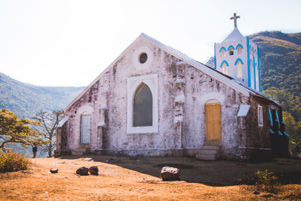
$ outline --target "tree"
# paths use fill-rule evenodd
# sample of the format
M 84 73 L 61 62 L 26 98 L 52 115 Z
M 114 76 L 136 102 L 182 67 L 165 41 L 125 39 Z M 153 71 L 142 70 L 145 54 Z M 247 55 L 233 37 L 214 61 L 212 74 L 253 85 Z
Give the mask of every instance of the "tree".
M 301 112 L 300 97 L 295 97 L 288 92 L 286 90 L 282 89 L 281 90 L 274 87 L 272 87 L 268 89 L 263 92 L 268 95 L 273 99 L 277 101 L 282 105 L 283 109 L 283 121 L 285 122 L 286 126 L 286 131 L 289 135 L 290 142 L 290 146 L 292 150 L 297 150 L 301 148 L 301 120 L 300 122 Z
M 56 130 L 59 123 L 62 119 L 62 115 L 61 111 L 58 111 L 54 110 L 51 112 L 43 111 L 41 110 L 32 118 L 40 122 L 41 124 L 39 127 L 40 130 L 44 133 L 43 137 L 48 140 L 48 143 L 42 151 L 47 152 L 49 157 L 52 157 L 52 154 L 54 149 L 56 145 L 55 141 L 56 135 Z
M 290 137 L 290 141 L 291 149 L 293 150 L 293 154 L 294 154 L 294 150 L 300 150 L 301 146 L 301 121 L 297 123 L 290 113 L 286 112 L 284 112 L 283 119 L 286 125 L 286 131 L 289 135 Z M 296 151 L 299 152 L 301 151 Z
M 18 116 L 11 112 L 7 109 L 1 109 L 0 112 L 0 149 L 2 149 L 5 153 L 5 146 L 7 145 L 16 144 L 14 143 L 20 144 L 25 147 L 29 147 L 27 146 L 34 143 L 34 142 L 40 145 L 47 143 L 47 142 L 40 138 L 43 134 L 43 133 L 34 128 L 40 125 L 40 122 L 36 121 L 32 121 L 27 119 L 18 119 Z
M 300 97 L 294 96 L 289 92 L 288 92 L 284 89 L 278 89 L 274 87 L 272 87 L 262 92 L 266 94 L 271 97 L 270 98 L 279 102 L 282 106 L 284 111 L 289 112 L 296 121 L 300 121 L 301 119 L 301 101 Z

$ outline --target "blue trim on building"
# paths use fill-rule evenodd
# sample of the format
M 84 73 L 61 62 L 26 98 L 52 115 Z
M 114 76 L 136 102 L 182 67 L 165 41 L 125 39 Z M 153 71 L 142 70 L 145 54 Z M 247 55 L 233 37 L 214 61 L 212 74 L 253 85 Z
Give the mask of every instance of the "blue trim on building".
M 290 136 L 285 132 L 284 131 L 284 135 L 288 137 Z
M 223 60 L 220 66 L 220 69 L 222 67 L 225 62 L 227 66 L 229 66 L 228 62 L 225 60 Z
M 273 126 L 273 121 L 272 114 L 270 108 L 268 108 L 269 116 L 270 121 L 270 125 Z
M 256 82 L 256 69 L 255 58 L 253 55 L 253 67 L 254 81 L 254 89 L 256 90 L 257 89 Z
M 242 60 L 239 58 L 235 61 L 234 65 L 237 65 L 237 62 L 240 61 L 242 65 L 243 64 L 244 64 Z
M 279 131 L 278 130 L 278 134 L 282 136 L 284 135 Z
M 258 59 L 257 57 L 258 63 L 258 80 L 259 86 L 258 87 L 258 91 L 261 92 L 261 86 L 260 71 L 260 63 L 259 52 L 259 48 L 257 44 L 257 55 Z
M 274 134 L 274 131 L 271 129 L 269 130 L 270 134 Z
M 249 52 L 249 48 L 247 48 L 247 61 L 248 75 L 248 87 L 251 87 L 251 83 L 250 72 L 250 61 Z M 248 36 L 246 37 L 247 41 L 247 47 L 249 47 L 249 37 Z
M 232 47 L 234 51 L 236 49 L 231 45 L 230 45 L 227 50 L 230 51 L 228 50 Z
M 226 52 L 227 51 L 225 47 L 221 47 L 220 51 L 219 49 L 219 54 L 222 50 L 223 48 Z
M 236 51 L 239 46 L 243 49 L 243 46 L 240 44 L 239 43 L 236 47 Z
M 214 65 L 215 63 L 214 69 L 216 69 L 217 68 L 216 63 L 216 42 L 214 45 Z
M 278 114 L 277 110 L 275 110 L 276 116 L 276 120 L 274 121 L 278 122 L 278 126 L 280 129 L 280 123 Z

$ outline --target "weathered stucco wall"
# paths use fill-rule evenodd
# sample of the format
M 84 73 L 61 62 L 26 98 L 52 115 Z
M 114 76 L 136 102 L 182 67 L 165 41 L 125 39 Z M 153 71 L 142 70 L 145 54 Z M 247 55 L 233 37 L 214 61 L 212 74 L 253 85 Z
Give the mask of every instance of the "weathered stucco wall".
M 196 151 L 205 143 L 206 137 L 206 124 L 205 105 L 208 100 L 217 100 L 221 105 L 221 124 L 222 134 L 221 147 L 223 155 L 234 158 L 235 156 L 239 141 L 237 115 L 240 104 L 249 104 L 249 99 L 245 96 L 226 85 L 199 70 L 198 70 L 191 66 L 187 66 L 186 71 L 186 93 L 184 126 L 185 134 L 185 143 L 188 149 L 194 148 Z
M 222 132 L 221 149 L 222 157 L 228 159 L 244 159 L 244 155 L 249 151 L 249 147 L 269 148 L 268 126 L 258 128 L 258 121 L 257 106 L 259 101 L 246 96 L 189 64 L 181 62 L 179 58 L 169 54 L 145 38 L 140 38 L 121 55 L 89 88 L 65 112 L 65 117 L 69 118 L 61 135 L 67 142 L 66 151 L 74 152 L 78 151 L 99 153 L 154 156 L 179 155 L 195 156 L 204 144 L 206 139 L 205 105 L 207 101 L 216 100 L 221 104 L 221 124 Z M 135 76 L 143 82 L 157 80 L 151 90 L 157 93 L 153 100 L 158 108 L 158 128 L 151 128 L 156 132 L 129 132 L 128 122 L 129 106 L 131 99 L 127 86 Z M 80 118 L 83 113 L 91 114 L 90 145 L 80 145 Z M 251 105 L 248 115 L 242 118 L 237 117 L 240 105 Z M 263 106 L 265 123 L 263 124 L 268 125 L 267 116 L 268 104 L 259 102 Z M 139 62 L 139 57 L 142 52 L 147 53 L 147 60 L 144 64 Z
M 122 55 L 125 55 L 115 62 L 112 68 L 107 71 L 105 75 L 100 78 L 99 82 L 95 83 L 84 95 L 69 108 L 65 115 L 69 117 L 68 132 L 68 149 L 76 151 L 81 148 L 88 148 L 80 145 L 80 108 L 91 107 L 91 142 L 89 147 L 92 151 L 104 149 L 109 149 L 109 153 L 142 154 L 157 155 L 162 153 L 173 154 L 169 151 L 175 147 L 173 136 L 175 129 L 173 125 L 175 89 L 174 90 L 175 74 L 175 70 L 174 66 L 177 61 L 174 57 L 167 54 L 152 44 L 144 41 L 139 41 L 133 49 L 129 50 Z M 127 133 L 127 78 L 143 76 L 145 75 L 157 75 L 158 79 L 158 117 L 159 121 L 158 132 L 154 133 Z M 141 51 L 145 52 L 149 50 L 153 55 L 148 54 L 148 63 L 142 64 L 137 62 Z M 102 104 L 103 90 L 108 90 L 107 94 L 107 111 L 101 111 L 98 109 Z M 100 121 L 102 112 L 106 112 L 104 121 L 106 125 L 101 132 L 97 125 Z

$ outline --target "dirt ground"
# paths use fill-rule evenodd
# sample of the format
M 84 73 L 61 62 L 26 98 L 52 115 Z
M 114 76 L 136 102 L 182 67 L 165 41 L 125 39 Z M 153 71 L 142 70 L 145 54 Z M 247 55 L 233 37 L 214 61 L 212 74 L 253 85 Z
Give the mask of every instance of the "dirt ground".
M 174 158 L 136 158 L 109 156 L 82 156 L 80 157 L 44 158 L 31 159 L 33 165 L 29 172 L 23 173 L 22 171 L 9 173 L 0 174 L 0 200 L 103 200 L 208 200 L 301 200 L 301 160 L 282 158 L 275 159 L 274 161 L 262 163 L 247 163 L 228 161 L 215 161 L 213 162 L 201 161 L 191 158 L 178 157 Z M 265 192 L 262 192 L 258 195 L 253 194 L 254 186 L 240 185 L 238 180 L 248 177 L 252 177 L 258 169 L 263 170 L 267 169 L 272 172 L 276 173 L 284 184 L 280 187 L 278 193 L 269 195 Z M 180 177 L 181 181 L 173 181 L 165 182 L 160 179 L 160 171 L 163 166 L 171 166 L 180 168 L 181 173 Z M 80 176 L 75 174 L 76 170 L 82 166 L 89 167 L 94 166 L 98 166 L 100 172 L 98 176 Z M 58 174 L 50 174 L 50 168 L 59 168 Z M 261 196 L 271 196 L 269 199 Z

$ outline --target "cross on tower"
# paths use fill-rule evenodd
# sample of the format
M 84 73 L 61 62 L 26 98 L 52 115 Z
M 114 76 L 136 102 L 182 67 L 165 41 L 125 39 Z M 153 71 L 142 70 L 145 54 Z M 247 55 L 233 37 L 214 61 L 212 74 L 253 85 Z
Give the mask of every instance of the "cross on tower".
M 234 20 L 234 26 L 236 29 L 237 25 L 237 21 L 236 20 L 240 18 L 240 16 L 236 16 L 236 13 L 234 13 L 234 16 L 230 18 L 230 20 Z

